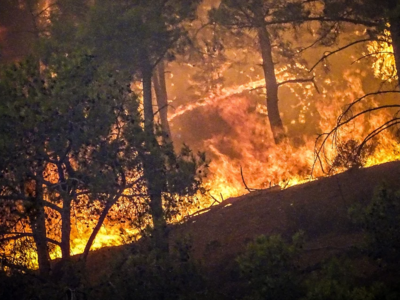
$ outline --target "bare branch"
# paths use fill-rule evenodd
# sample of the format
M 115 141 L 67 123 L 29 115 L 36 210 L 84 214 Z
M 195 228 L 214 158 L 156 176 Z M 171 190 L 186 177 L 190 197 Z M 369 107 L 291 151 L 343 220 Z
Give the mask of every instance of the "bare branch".
M 368 134 L 367 137 L 365 137 L 363 141 L 358 148 L 357 154 L 360 155 L 362 149 L 369 140 L 370 140 L 379 134 L 383 131 L 388 129 L 389 128 L 398 124 L 400 124 L 400 118 L 395 118 L 386 122 Z
M 249 188 L 246 183 L 244 178 L 243 171 L 242 167 L 240 165 L 240 170 L 242 181 L 244 185 L 246 190 L 250 192 L 254 192 L 255 191 L 260 190 L 262 189 L 257 189 Z
M 328 30 L 313 42 L 309 45 L 304 47 L 299 50 L 298 49 L 298 54 L 299 54 L 311 48 L 312 48 L 320 42 L 325 38 L 326 38 L 331 31 L 339 24 L 335 23 L 334 23 Z
M 301 83 L 312 82 L 317 92 L 320 93 L 319 89 L 315 81 L 315 77 L 311 77 L 313 78 L 296 79 L 288 80 L 278 83 L 278 87 L 280 87 L 282 85 L 296 83 Z
M 20 239 L 26 237 L 33 237 L 33 233 L 6 233 L 2 235 L 6 235 L 11 234 L 14 236 L 8 236 L 0 239 L 0 243 L 3 242 L 7 241 Z M 61 246 L 61 243 L 53 239 L 46 237 L 46 241 L 55 245 L 60 246 Z
M 342 47 L 335 49 L 336 50 L 326 52 L 310 69 L 309 72 L 312 72 L 321 62 L 325 60 L 329 57 L 339 52 L 358 44 L 376 40 L 377 39 L 367 38 L 369 39 L 364 39 L 352 42 Z
M 62 209 L 58 206 L 53 203 L 49 202 L 50 201 L 43 200 L 44 206 L 48 207 L 57 212 L 61 214 Z
M 393 90 L 389 90 L 387 91 L 379 91 L 365 94 L 365 95 L 357 99 L 348 105 L 347 109 L 338 117 L 337 124 L 341 124 L 342 123 L 342 119 L 346 116 L 355 105 L 363 100 L 368 97 L 377 95 L 388 94 L 396 93 L 396 94 L 400 93 L 399 91 Z M 379 107 L 388 108 L 385 106 L 381 106 Z M 344 122 L 343 126 L 345 124 Z
M 362 110 L 362 111 L 348 118 L 344 119 L 355 105 L 363 100 L 368 97 L 376 95 L 395 93 L 397 94 L 400 93 L 399 91 L 395 91 L 384 91 L 369 93 L 357 99 L 350 104 L 341 114 L 338 118 L 336 126 L 330 131 L 325 133 L 320 134 L 317 138 L 315 143 L 314 162 L 312 168 L 311 175 L 314 173 L 315 167 L 318 162 L 322 170 L 325 174 L 323 163 L 321 156 L 321 153 L 324 153 L 324 149 L 327 142 L 330 137 L 334 137 L 332 143 L 337 144 L 337 135 L 340 128 L 361 116 L 369 113 L 381 110 L 395 108 L 400 108 L 400 104 L 387 105 L 383 105 Z M 400 120 L 397 116 L 375 129 L 366 136 L 358 148 L 358 154 L 360 154 L 362 149 L 368 141 L 383 131 L 395 125 L 400 123 Z M 321 144 L 318 147 L 318 142 L 322 140 Z M 325 153 L 324 155 L 325 159 L 326 157 Z
M 223 203 L 221 202 L 214 197 L 210 192 L 209 194 L 214 200 L 214 202 L 210 205 L 212 206 L 217 202 L 219 204 Z

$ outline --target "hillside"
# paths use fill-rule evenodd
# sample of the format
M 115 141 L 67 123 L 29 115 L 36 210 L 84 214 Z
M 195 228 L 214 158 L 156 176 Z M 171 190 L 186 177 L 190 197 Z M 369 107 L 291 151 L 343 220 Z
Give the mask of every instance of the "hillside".
M 173 229 L 172 236 L 189 235 L 193 238 L 193 247 L 197 258 L 207 257 L 207 263 L 214 263 L 224 256 L 233 256 L 240 252 L 248 241 L 261 234 L 277 234 L 290 235 L 300 229 L 306 231 L 310 244 L 322 247 L 346 247 L 348 243 L 342 242 L 342 235 L 350 233 L 351 226 L 348 220 L 347 213 L 349 207 L 358 201 L 362 202 L 370 200 L 376 187 L 384 182 L 393 189 L 400 189 L 400 162 L 392 162 L 368 168 L 351 170 L 331 177 L 322 178 L 318 180 L 277 191 L 268 189 L 254 192 L 243 196 L 228 199 L 221 204 L 213 207 L 206 213 L 192 218 L 186 223 Z
M 234 293 L 241 287 L 235 285 L 236 275 L 232 273 L 232 268 L 235 264 L 234 259 L 244 250 L 247 243 L 259 235 L 280 234 L 285 237 L 289 237 L 300 229 L 306 232 L 306 252 L 305 263 L 316 263 L 334 253 L 344 251 L 361 242 L 363 237 L 362 233 L 351 224 L 348 217 L 348 208 L 358 202 L 368 202 L 371 198 L 376 187 L 384 182 L 394 190 L 400 189 L 400 162 L 392 162 L 368 168 L 352 170 L 330 177 L 320 179 L 283 190 L 264 190 L 250 193 L 246 195 L 226 200 L 222 204 L 212 207 L 208 212 L 191 218 L 184 224 L 173 226 L 170 231 L 171 239 L 175 240 L 189 236 L 192 242 L 194 257 L 202 262 L 215 289 L 221 289 L 228 293 Z M 110 257 L 114 257 L 119 251 L 129 249 L 129 247 L 111 247 L 92 252 L 89 258 L 90 273 L 96 277 L 104 273 L 104 264 Z
M 366 202 L 370 200 L 376 187 L 384 182 L 394 190 L 400 189 L 400 162 L 392 162 L 369 168 L 350 170 L 341 174 L 292 187 L 279 191 L 266 190 L 254 192 L 240 197 L 229 199 L 204 214 L 192 218 L 186 223 L 172 230 L 173 237 L 191 235 L 195 257 L 203 261 L 215 282 L 216 287 L 234 279 L 229 275 L 234 258 L 245 249 L 246 244 L 260 234 L 279 234 L 288 237 L 302 228 L 306 233 L 307 243 L 305 247 L 307 255 L 306 260 L 317 262 L 333 253 L 346 250 L 362 241 L 362 233 L 356 230 L 349 220 L 348 215 L 348 208 L 356 202 Z

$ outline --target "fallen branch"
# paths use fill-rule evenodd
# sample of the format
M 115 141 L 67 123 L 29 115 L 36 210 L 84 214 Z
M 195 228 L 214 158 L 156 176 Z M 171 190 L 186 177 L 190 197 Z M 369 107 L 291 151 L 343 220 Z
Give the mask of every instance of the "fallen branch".
M 243 171 L 242 167 L 240 165 L 240 170 L 242 181 L 244 185 L 246 190 L 250 192 L 250 193 L 256 191 L 260 191 L 263 189 L 259 189 L 249 188 L 246 183 L 244 178 Z
M 209 194 L 214 200 L 214 201 L 211 205 L 210 207 L 214 205 L 215 203 L 216 202 L 220 204 L 222 203 L 214 197 L 210 192 Z

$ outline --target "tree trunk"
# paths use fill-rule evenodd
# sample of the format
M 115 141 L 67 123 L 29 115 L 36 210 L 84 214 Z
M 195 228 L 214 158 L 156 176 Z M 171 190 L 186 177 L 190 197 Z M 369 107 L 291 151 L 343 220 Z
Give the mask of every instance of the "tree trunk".
M 144 116 L 145 130 L 146 134 L 154 136 L 154 118 L 152 98 L 152 69 L 150 64 L 148 61 L 147 56 L 143 56 L 142 60 L 141 71 L 142 75 L 143 95 Z
M 61 234 L 61 244 L 62 260 L 66 261 L 70 259 L 71 252 L 70 245 L 71 222 L 71 201 L 68 196 L 67 199 L 66 198 L 63 202 L 62 212 L 61 215 L 62 219 Z
M 34 215 L 30 217 L 31 226 L 34 240 L 36 245 L 37 250 L 39 271 L 40 275 L 45 278 L 49 277 L 51 268 L 50 264 L 50 260 L 49 251 L 47 244 L 47 240 L 45 220 L 45 213 L 43 204 L 42 200 L 43 194 L 41 185 L 38 183 L 36 183 L 35 192 L 35 202 L 36 206 Z
M 155 70 L 153 77 L 154 90 L 155 90 L 158 108 L 158 111 L 160 115 L 161 125 L 164 135 L 163 135 L 165 142 L 169 142 L 172 138 L 168 118 L 168 99 L 165 78 L 165 72 L 164 61 L 160 61 Z
M 153 241 L 155 248 L 162 252 L 168 251 L 168 239 L 166 231 L 166 223 L 163 210 L 162 201 L 162 190 L 164 183 L 165 177 L 163 173 L 163 160 L 162 160 L 158 142 L 154 134 L 154 119 L 152 103 L 152 87 L 151 83 L 152 79 L 152 68 L 145 56 L 143 56 L 142 63 L 143 97 L 144 107 L 144 114 L 145 132 L 147 137 L 146 142 L 146 151 L 143 162 L 144 176 L 147 182 L 148 193 L 150 198 L 150 211 L 153 221 Z
M 152 236 L 153 240 L 153 244 L 156 249 L 162 253 L 167 253 L 169 250 L 168 237 L 167 226 L 162 205 L 162 196 L 161 189 L 154 186 L 149 189 L 150 195 L 150 201 L 151 199 L 150 205 L 151 213 L 153 221 L 153 231 Z
M 400 86 L 400 16 L 394 16 L 390 18 L 390 30 L 394 55 L 396 68 L 397 72 L 398 82 L 399 88 Z
M 35 215 L 34 220 L 31 220 L 34 240 L 36 245 L 38 258 L 38 263 L 40 275 L 45 278 L 49 276 L 51 268 L 50 265 L 50 261 L 49 252 L 47 244 L 46 232 L 45 221 L 45 215 L 43 207 L 38 207 Z
M 107 216 L 109 211 L 115 203 L 116 203 L 120 196 L 120 194 L 116 195 L 110 202 L 108 202 L 102 212 L 97 223 L 90 236 L 87 243 L 86 244 L 84 251 L 81 257 L 82 260 L 85 264 L 92 245 L 95 239 L 103 224 L 105 219 Z
M 265 26 L 263 25 L 258 28 L 258 36 L 260 44 L 260 50 L 262 55 L 263 63 L 263 67 L 266 84 L 267 97 L 266 101 L 268 113 L 268 116 L 275 143 L 278 144 L 283 140 L 285 136 L 285 132 L 282 121 L 280 116 L 278 104 L 279 100 L 278 95 L 278 86 L 276 78 L 274 65 L 272 55 L 272 48 L 270 39 L 269 34 Z

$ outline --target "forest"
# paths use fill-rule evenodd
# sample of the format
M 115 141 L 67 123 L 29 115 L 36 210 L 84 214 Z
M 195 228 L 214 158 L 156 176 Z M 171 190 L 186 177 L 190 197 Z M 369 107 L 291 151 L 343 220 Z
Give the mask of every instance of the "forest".
M 400 291 L 397 285 L 400 244 L 399 199 L 400 112 L 400 3 L 395 0 L 66 0 L 0 0 L 0 299 L 302 299 L 306 300 L 399 299 Z M 329 237 L 333 245 L 310 246 Z M 272 220 L 283 212 L 284 224 Z M 333 237 L 344 240 L 346 245 L 334 242 Z M 265 222 L 261 212 L 270 217 Z

